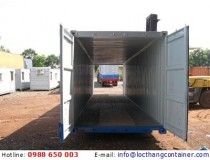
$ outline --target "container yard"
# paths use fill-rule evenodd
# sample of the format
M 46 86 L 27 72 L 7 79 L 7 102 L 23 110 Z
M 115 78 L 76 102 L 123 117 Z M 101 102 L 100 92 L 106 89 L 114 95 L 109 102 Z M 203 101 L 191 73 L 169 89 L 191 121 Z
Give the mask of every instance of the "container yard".
M 60 114 L 59 115 L 60 105 L 60 96 L 58 90 L 53 91 L 29 91 L 17 92 L 5 95 L 0 97 L 0 123 L 1 127 L 0 134 L 0 149 L 54 149 L 109 149 L 107 150 L 114 149 L 123 150 L 127 149 L 140 150 L 148 150 L 183 149 L 199 149 L 203 146 L 210 148 L 209 132 L 210 130 L 210 109 L 198 105 L 198 104 L 189 106 L 188 123 L 189 126 L 188 131 L 188 138 L 187 142 L 182 140 L 173 134 L 169 132 L 165 134 L 160 134 L 155 131 L 150 134 L 110 134 L 94 133 L 87 134 L 83 133 L 71 134 L 65 141 L 65 143 L 61 143 L 59 139 L 57 126 L 58 126 Z M 94 90 L 94 94 L 100 95 L 101 94 L 111 94 L 119 97 L 122 93 L 122 85 L 121 81 L 117 87 L 101 87 L 99 84 Z M 123 117 L 119 117 L 120 120 Z
M 23 1 L 17 2 L 3 0 L 0 5 L 0 15 L 2 22 L 0 29 L 0 147 L 1 153 L 0 157 L 9 158 L 64 158 L 83 158 L 82 152 L 90 154 L 95 158 L 137 158 L 142 153 L 153 153 L 148 150 L 164 150 L 155 152 L 155 156 L 164 159 L 171 158 L 173 152 L 177 156 L 177 150 L 181 150 L 181 157 L 207 158 L 210 147 L 210 52 L 209 39 L 204 36 L 209 34 L 208 18 L 205 12 L 208 8 L 207 2 L 185 2 L 179 3 L 147 1 L 143 2 L 110 2 L 106 1 L 94 2 L 67 1 L 63 2 L 41 2 L 36 1 L 27 3 Z M 161 16 L 151 13 L 146 19 L 146 23 L 141 21 L 149 12 L 156 12 Z M 106 150 L 120 150 L 105 154 Z M 100 150 L 101 154 L 97 151 L 79 151 L 80 150 Z M 143 7 L 139 8 L 143 3 Z

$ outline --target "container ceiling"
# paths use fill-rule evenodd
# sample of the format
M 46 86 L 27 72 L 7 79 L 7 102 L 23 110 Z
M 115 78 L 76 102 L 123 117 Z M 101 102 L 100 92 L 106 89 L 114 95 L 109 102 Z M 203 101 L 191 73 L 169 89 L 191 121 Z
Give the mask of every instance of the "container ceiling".
M 93 61 L 94 64 L 122 64 L 136 53 L 142 49 L 154 40 L 161 38 L 164 34 L 164 32 L 119 32 L 99 31 L 95 32 L 91 31 L 76 31 L 74 34 L 76 39 L 80 41 L 82 43 L 80 43 L 87 52 Z

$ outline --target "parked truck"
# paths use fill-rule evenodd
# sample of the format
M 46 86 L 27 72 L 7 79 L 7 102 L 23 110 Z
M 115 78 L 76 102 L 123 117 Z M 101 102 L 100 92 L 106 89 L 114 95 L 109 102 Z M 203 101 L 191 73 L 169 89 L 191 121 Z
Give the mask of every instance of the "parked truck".
M 99 65 L 99 71 L 97 76 L 97 80 L 100 84 L 101 83 L 102 86 L 116 86 L 118 85 L 119 75 L 119 69 L 118 65 Z
M 210 76 L 190 76 L 189 79 L 189 103 L 194 104 L 199 103 L 203 107 L 210 107 Z
M 61 78 L 61 107 L 59 129 L 59 133 L 61 140 L 65 140 L 70 133 L 74 132 L 97 133 L 150 133 L 156 129 L 160 133 L 164 133 L 168 130 L 185 140 L 187 139 L 188 119 L 188 76 L 189 28 L 187 26 L 170 34 L 164 31 L 88 31 L 67 31 L 61 24 L 60 29 Z M 93 73 L 95 65 L 123 65 L 124 70 L 123 87 L 123 95 L 114 96 L 106 95 L 93 95 Z

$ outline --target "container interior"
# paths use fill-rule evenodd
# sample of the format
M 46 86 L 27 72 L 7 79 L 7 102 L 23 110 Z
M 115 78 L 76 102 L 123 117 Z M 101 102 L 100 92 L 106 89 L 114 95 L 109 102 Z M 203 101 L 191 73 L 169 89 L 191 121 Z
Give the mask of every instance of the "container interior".
M 76 126 L 82 126 L 80 127 L 89 126 L 140 126 L 144 125 L 148 126 L 155 125 L 159 125 L 159 123 L 150 117 L 137 107 L 136 105 L 123 95 L 94 95 L 87 104 L 86 107 L 79 118 L 77 122 Z
M 164 122 L 163 114 L 164 110 L 162 107 L 163 103 L 164 90 L 161 86 L 165 81 L 164 77 L 165 55 L 165 38 L 166 34 L 163 32 L 97 32 L 77 31 L 73 33 L 74 35 L 74 116 L 75 128 L 82 128 L 86 127 L 87 131 L 88 126 L 105 127 L 129 127 L 135 126 L 136 127 L 149 126 L 154 128 L 161 127 Z M 124 95 L 119 96 L 107 95 L 93 95 L 93 71 L 95 64 L 124 65 Z

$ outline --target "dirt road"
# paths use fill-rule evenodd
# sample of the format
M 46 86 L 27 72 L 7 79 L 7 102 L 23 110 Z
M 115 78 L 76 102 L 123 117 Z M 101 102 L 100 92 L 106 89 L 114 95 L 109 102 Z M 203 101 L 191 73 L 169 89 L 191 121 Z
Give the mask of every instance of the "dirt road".
M 210 109 L 205 109 L 199 106 L 190 107 L 189 116 L 189 138 L 187 143 L 170 133 L 161 136 L 159 133 L 155 132 L 150 135 L 132 134 L 80 134 L 71 134 L 64 144 L 61 144 L 58 137 L 59 107 L 59 94 L 50 92 L 34 92 L 26 91 L 24 92 L 18 92 L 2 96 L 0 96 L 0 124 L 1 128 L 0 133 L 0 149 L 135 149 L 139 150 L 144 149 L 198 149 L 203 146 L 210 148 Z M 100 86 L 95 91 L 95 93 L 103 93 L 107 92 L 112 93 L 119 93 L 115 91 L 120 89 L 118 88 L 109 88 L 107 87 L 102 89 Z

